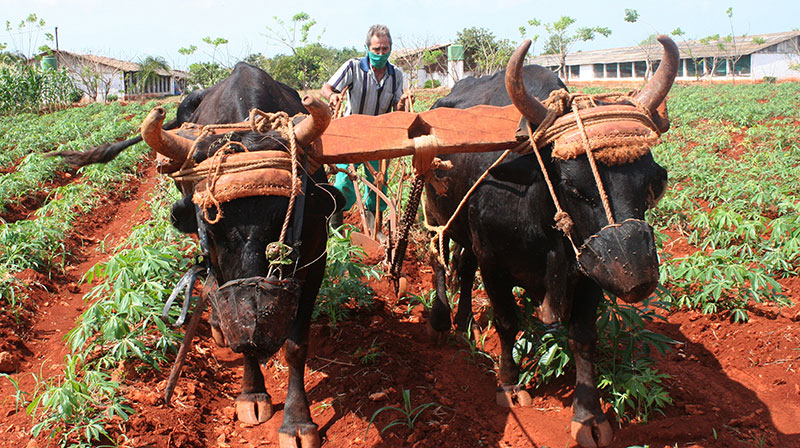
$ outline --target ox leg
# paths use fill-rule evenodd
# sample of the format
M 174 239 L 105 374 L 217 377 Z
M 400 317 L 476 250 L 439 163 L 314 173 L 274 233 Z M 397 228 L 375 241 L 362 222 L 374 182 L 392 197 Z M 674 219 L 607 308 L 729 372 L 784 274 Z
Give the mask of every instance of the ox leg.
M 576 367 L 576 386 L 573 401 L 573 417 L 571 425 L 571 434 L 581 447 L 590 448 L 610 446 L 613 438 L 613 432 L 607 418 L 601 409 L 599 395 L 596 385 L 594 371 L 597 341 L 596 314 L 598 305 L 602 292 L 598 287 L 588 280 L 584 279 L 578 289 L 574 300 L 568 327 L 569 343 L 575 359 Z
M 455 318 L 456 330 L 462 333 L 469 331 L 471 329 L 475 332 L 472 309 L 472 289 L 478 266 L 476 257 L 470 249 L 464 248 L 456 261 L 457 274 L 459 278 L 460 286 L 458 309 Z
M 447 289 L 445 267 L 439 263 L 438 258 L 433 257 L 432 265 L 434 274 L 435 297 L 432 305 L 429 319 L 429 323 L 434 339 L 439 339 L 450 330 L 452 324 L 451 319 L 451 308 L 447 296 Z M 446 260 L 449 256 L 449 244 L 445 241 L 443 258 Z
M 321 444 L 318 427 L 312 420 L 309 407 L 309 401 L 304 386 L 304 373 L 307 355 L 310 325 L 313 308 L 324 273 L 325 263 L 324 256 L 309 267 L 304 282 L 296 319 L 291 328 L 284 347 L 285 359 L 289 369 L 287 395 L 284 407 L 284 415 L 282 424 L 278 431 L 280 448 L 319 448 Z M 308 228 L 304 228 L 303 237 L 306 242 L 313 239 L 307 234 Z M 324 222 L 322 227 L 317 230 L 318 234 L 325 234 Z M 302 264 L 306 261 L 301 257 L 299 263 Z
M 238 419 L 247 424 L 255 425 L 267 421 L 273 414 L 273 410 L 271 402 L 271 398 L 266 391 L 264 384 L 264 378 L 259 365 L 258 358 L 252 354 L 244 354 L 244 369 L 242 383 L 242 393 L 235 399 L 235 405 Z
M 496 398 L 498 405 L 505 407 L 511 407 L 515 405 L 529 406 L 532 400 L 529 394 L 518 386 L 519 372 L 519 367 L 514 360 L 512 353 L 519 327 L 518 315 L 519 311 L 512 293 L 512 282 L 504 275 L 482 270 L 485 287 L 494 311 L 494 317 L 493 321 L 501 343 L 500 363 L 498 376 L 501 388 L 497 393 Z

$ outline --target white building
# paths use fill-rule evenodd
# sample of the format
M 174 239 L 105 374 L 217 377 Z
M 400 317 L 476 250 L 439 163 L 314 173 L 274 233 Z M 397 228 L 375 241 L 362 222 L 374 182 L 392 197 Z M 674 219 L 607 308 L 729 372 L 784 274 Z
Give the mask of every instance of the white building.
M 105 101 L 108 95 L 114 95 L 121 99 L 129 100 L 136 98 L 156 97 L 181 93 L 185 90 L 189 75 L 187 72 L 178 70 L 162 71 L 157 72 L 159 78 L 149 82 L 141 90 L 137 78 L 140 68 L 139 64 L 107 57 L 98 56 L 87 54 L 78 54 L 60 50 L 55 52 L 58 67 L 66 67 L 75 82 L 75 85 L 96 101 Z
M 404 80 L 405 88 L 444 87 L 450 88 L 459 80 L 470 74 L 464 72 L 464 52 L 462 46 L 451 43 L 444 43 L 422 48 L 409 49 L 403 48 L 396 50 L 392 53 L 392 63 L 401 67 L 405 75 Z M 438 55 L 435 59 L 432 55 Z
M 676 41 L 680 51 L 681 63 L 677 79 L 682 80 L 713 79 L 739 79 L 755 81 L 767 79 L 783 79 L 800 78 L 800 73 L 797 69 L 800 64 L 800 31 L 743 36 L 738 36 L 729 41 L 724 37 L 714 40 Z M 654 72 L 663 53 L 662 47 L 657 44 L 580 52 L 568 54 L 565 62 L 568 81 L 601 81 L 640 80 Z M 556 71 L 559 65 L 558 55 L 541 55 L 531 58 L 528 62 L 545 66 Z

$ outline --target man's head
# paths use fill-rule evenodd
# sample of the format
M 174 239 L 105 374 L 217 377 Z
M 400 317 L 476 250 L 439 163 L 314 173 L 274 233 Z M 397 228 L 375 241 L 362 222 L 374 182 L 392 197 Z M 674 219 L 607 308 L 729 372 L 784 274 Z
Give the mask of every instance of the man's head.
M 388 57 L 391 52 L 392 42 L 389 30 L 385 25 L 374 25 L 369 28 L 367 35 L 366 45 L 370 62 L 373 67 L 377 69 L 381 69 L 385 67 Z
M 382 48 L 377 48 L 373 49 L 373 38 L 380 40 L 386 39 L 386 42 L 381 43 L 389 45 L 385 52 L 389 52 L 391 50 L 392 40 L 390 32 L 387 26 L 381 24 L 371 25 L 368 31 L 365 44 L 370 51 L 377 54 L 382 54 L 384 53 Z M 385 46 L 383 44 L 379 47 Z

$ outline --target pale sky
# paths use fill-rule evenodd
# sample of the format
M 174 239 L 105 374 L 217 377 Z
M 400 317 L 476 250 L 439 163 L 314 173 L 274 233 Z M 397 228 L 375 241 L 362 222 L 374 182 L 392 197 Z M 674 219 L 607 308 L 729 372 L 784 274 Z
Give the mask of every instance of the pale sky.
M 577 20 L 572 29 L 584 26 L 605 26 L 612 30 L 612 36 L 574 45 L 572 52 L 634 45 L 654 32 L 668 33 L 679 26 L 686 34 L 685 38 L 700 38 L 713 34 L 727 35 L 732 32 L 725 10 L 733 6 L 733 30 L 736 35 L 790 31 L 800 27 L 800 1 L 794 0 L 671 0 L 658 2 L 585 0 L 558 1 L 494 0 L 436 0 L 430 1 L 408 0 L 378 2 L 318 0 L 309 1 L 179 0 L 0 0 L 0 43 L 7 43 L 12 51 L 16 47 L 35 48 L 44 43 L 44 33 L 58 27 L 60 49 L 81 53 L 89 53 L 135 61 L 149 55 L 163 56 L 174 68 L 186 69 L 191 62 L 210 59 L 211 47 L 202 41 L 203 37 L 224 37 L 230 42 L 222 50 L 221 60 L 231 64 L 251 53 L 262 53 L 269 57 L 288 52 L 287 48 L 267 39 L 267 25 L 277 29 L 274 15 L 288 22 L 295 13 L 304 11 L 318 22 L 312 30 L 312 39 L 321 34 L 320 43 L 333 47 L 353 46 L 362 49 L 368 26 L 377 23 L 387 24 L 391 31 L 395 48 L 454 41 L 457 32 L 467 27 L 486 27 L 499 38 L 507 38 L 516 44 L 521 40 L 518 28 L 534 17 L 550 24 L 564 14 Z M 16 24 L 34 12 L 47 23 L 43 31 L 22 35 L 16 32 Z M 623 20 L 625 8 L 639 11 L 639 22 L 631 24 Z M 194 44 L 198 47 L 196 55 L 188 57 L 179 54 L 177 49 Z M 528 32 L 543 37 L 546 31 L 541 27 Z M 5 30 L 4 21 L 12 22 L 13 35 Z M 543 47 L 541 41 L 533 49 L 537 55 Z

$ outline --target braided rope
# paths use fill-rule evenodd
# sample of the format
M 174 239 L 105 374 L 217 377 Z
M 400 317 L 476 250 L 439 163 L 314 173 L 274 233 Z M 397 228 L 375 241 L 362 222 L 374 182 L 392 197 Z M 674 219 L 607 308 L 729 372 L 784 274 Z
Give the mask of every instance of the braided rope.
M 614 222 L 608 197 L 601 180 L 594 156 L 579 110 L 597 107 L 600 102 L 620 104 L 627 102 L 635 107 L 635 111 L 615 111 L 598 119 L 604 121 L 639 121 L 654 130 L 658 130 L 649 115 L 649 111 L 631 94 L 613 93 L 590 95 L 568 93 L 565 89 L 552 91 L 544 103 L 548 111 L 543 121 L 535 129 L 528 123 L 529 141 L 512 149 L 522 155 L 534 151 L 556 210 L 554 217 L 555 227 L 568 238 L 575 253 L 579 253 L 572 236 L 574 222 L 568 213 L 562 209 L 551 180 L 538 148 L 552 142 L 577 126 L 580 131 L 585 151 L 589 160 L 607 217 L 610 223 Z M 427 209 L 423 207 L 426 229 L 436 232 L 430 243 L 432 252 L 436 255 L 440 264 L 446 268 L 444 257 L 444 235 L 471 195 L 492 169 L 505 159 L 511 150 L 506 150 L 478 179 L 467 192 L 445 225 L 441 226 L 432 226 L 428 224 Z M 571 108 L 576 118 L 574 124 L 567 123 L 561 126 L 554 126 L 557 119 Z
M 186 129 L 201 129 L 188 154 L 183 168 L 171 176 L 177 181 L 196 182 L 206 178 L 206 192 L 217 213 L 213 220 L 209 218 L 208 208 L 203 208 L 204 217 L 211 224 L 216 224 L 221 220 L 223 215 L 219 202 L 214 194 L 216 183 L 223 174 L 239 173 L 260 168 L 272 168 L 283 169 L 291 172 L 291 188 L 288 207 L 281 230 L 279 242 L 284 243 L 297 195 L 299 194 L 298 175 L 298 153 L 302 153 L 302 149 L 297 145 L 292 118 L 286 112 L 268 113 L 255 108 L 250 111 L 248 122 L 239 123 L 200 125 L 184 123 Z M 201 139 L 219 129 L 247 129 L 248 127 L 254 132 L 264 134 L 271 130 L 278 131 L 289 144 L 288 148 L 291 160 L 288 164 L 285 158 L 271 158 L 255 161 L 227 162 L 226 156 L 234 152 L 234 145 L 248 152 L 248 148 L 240 142 L 228 141 L 212 156 L 209 168 L 199 168 L 195 166 L 188 166 L 198 148 L 198 144 Z
M 296 199 L 299 192 L 297 182 L 298 176 L 297 172 L 298 158 L 298 147 L 294 133 L 294 125 L 291 120 L 288 120 L 288 131 L 290 135 L 289 143 L 290 141 L 291 169 L 291 181 L 292 189 L 289 198 L 289 202 L 287 210 L 281 230 L 279 241 L 282 245 L 285 241 L 286 234 L 293 211 Z
M 615 224 L 608 197 L 598 170 L 594 154 L 590 146 L 589 140 L 578 109 L 577 105 L 573 104 L 573 110 L 577 125 L 581 132 L 580 132 L 585 148 L 586 153 L 601 199 L 609 224 Z

